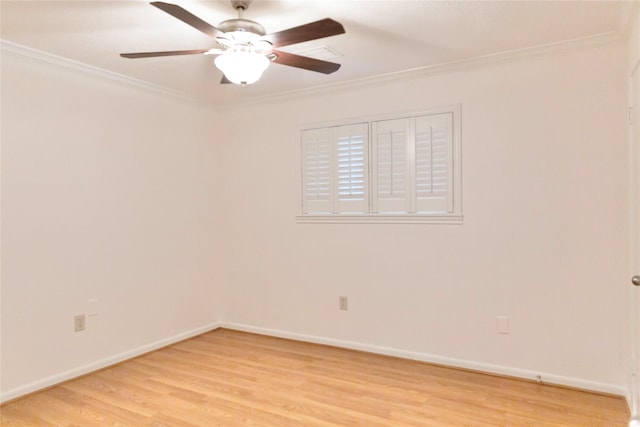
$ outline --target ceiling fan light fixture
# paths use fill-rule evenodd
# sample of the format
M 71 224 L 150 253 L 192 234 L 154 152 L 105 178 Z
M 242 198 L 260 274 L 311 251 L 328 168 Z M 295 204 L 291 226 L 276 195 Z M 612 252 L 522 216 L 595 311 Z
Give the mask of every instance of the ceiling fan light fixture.
M 214 61 L 216 67 L 221 70 L 230 82 L 244 86 L 252 84 L 259 80 L 263 72 L 268 68 L 270 61 L 264 55 L 251 51 L 228 51 L 221 55 L 216 57 Z
M 272 61 L 279 64 L 329 75 L 340 68 L 340 64 L 275 49 L 291 45 L 338 35 L 345 33 L 344 27 L 337 21 L 327 18 L 268 34 L 259 23 L 243 18 L 243 14 L 253 0 L 229 0 L 238 13 L 238 18 L 221 22 L 217 28 L 177 5 L 160 1 L 152 1 L 151 5 L 182 21 L 217 41 L 220 48 L 166 51 L 123 53 L 119 55 L 125 58 L 144 58 L 199 54 L 210 55 L 220 55 L 214 59 L 215 66 L 225 74 L 220 84 L 232 83 L 246 85 L 254 83 L 261 78 L 262 74 Z

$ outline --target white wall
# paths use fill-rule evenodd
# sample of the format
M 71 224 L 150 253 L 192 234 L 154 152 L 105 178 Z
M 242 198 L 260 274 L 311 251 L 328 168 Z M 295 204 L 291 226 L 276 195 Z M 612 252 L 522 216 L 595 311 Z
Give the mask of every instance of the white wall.
M 176 98 L 3 51 L 2 68 L 2 398 L 7 399 L 207 328 L 217 321 L 216 255 L 219 247 L 216 214 L 219 204 L 215 197 L 217 165 L 216 141 L 209 132 L 215 120 L 214 115 Z M 97 298 L 98 315 L 87 318 L 86 331 L 74 333 L 73 315 L 93 311 L 87 300 Z
M 630 242 L 628 278 L 636 274 L 636 267 L 640 259 L 640 249 L 638 245 L 638 228 L 640 224 L 640 201 L 633 191 L 634 184 L 637 184 L 640 173 L 640 164 L 635 160 L 640 144 L 638 137 L 638 120 L 640 116 L 638 109 L 638 100 L 640 96 L 637 92 L 637 84 L 632 84 L 633 78 L 638 79 L 638 72 L 637 68 L 640 60 L 640 9 L 636 3 L 631 15 L 628 43 L 628 55 L 627 74 L 629 78 L 629 103 L 635 111 L 631 111 L 632 121 L 636 121 L 636 127 L 630 128 L 629 137 L 629 176 L 630 186 L 629 201 L 631 205 L 629 212 L 629 238 Z M 640 416 L 640 378 L 638 378 L 638 370 L 640 366 L 640 320 L 640 297 L 637 290 L 627 281 L 628 319 L 629 326 L 627 333 L 626 353 L 628 357 L 625 366 L 629 367 L 628 372 L 628 390 L 627 395 L 632 418 Z M 636 94 L 632 93 L 633 87 L 636 87 Z
M 6 399 L 159 344 L 203 330 L 222 320 L 226 325 L 389 352 L 525 376 L 541 373 L 546 380 L 617 393 L 626 392 L 625 319 L 627 274 L 626 87 L 626 47 L 615 44 L 490 65 L 373 86 L 341 90 L 214 113 L 179 100 L 14 55 L 2 55 L 2 399 Z M 435 107 L 462 103 L 464 225 L 384 225 L 294 224 L 298 201 L 296 124 Z M 99 298 L 99 316 L 89 317 L 85 333 L 73 333 L 73 314 L 87 312 L 89 298 Z M 510 316 L 511 335 L 496 334 L 495 316 Z M 350 310 L 338 311 L 338 295 L 349 296 Z
M 623 394 L 626 390 L 624 345 L 627 244 L 626 118 L 626 47 L 620 43 L 477 67 L 405 81 L 336 91 L 230 111 L 225 119 L 235 131 L 223 148 L 226 161 L 223 172 L 228 185 L 225 196 L 227 257 L 224 278 L 226 286 L 223 317 L 231 326 L 358 347 L 396 349 L 402 354 L 526 376 L 539 373 L 547 380 Z M 427 108 L 462 103 L 463 185 L 464 225 L 385 225 L 295 224 L 297 198 L 296 124 Z M 511 335 L 497 335 L 494 320 L 499 314 L 510 317 Z M 349 296 L 350 311 L 338 311 L 338 295 Z

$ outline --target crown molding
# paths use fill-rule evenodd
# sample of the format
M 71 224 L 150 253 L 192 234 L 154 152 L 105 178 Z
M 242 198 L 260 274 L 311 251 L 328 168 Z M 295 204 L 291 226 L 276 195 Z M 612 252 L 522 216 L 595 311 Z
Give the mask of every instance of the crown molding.
M 196 98 L 182 92 L 173 90 L 144 81 L 110 71 L 66 58 L 48 53 L 5 40 L 0 40 L 0 51 L 3 55 L 8 54 L 28 59 L 32 61 L 65 69 L 117 83 L 149 92 L 189 102 L 197 102 Z
M 52 65 L 109 80 L 132 87 L 193 103 L 212 110 L 226 110 L 285 101 L 320 94 L 329 94 L 367 87 L 374 87 L 396 82 L 419 79 L 439 74 L 462 71 L 488 65 L 521 60 L 527 58 L 540 57 L 577 49 L 604 45 L 621 41 L 628 37 L 628 26 L 623 25 L 619 30 L 595 35 L 485 55 L 462 60 L 409 69 L 336 83 L 321 85 L 308 88 L 291 90 L 230 103 L 225 103 L 223 107 L 184 93 L 103 69 L 0 39 L 0 52 L 23 57 L 34 61 Z M 633 5 L 624 9 L 620 19 L 620 25 L 632 14 Z
M 419 79 L 438 74 L 462 71 L 488 65 L 522 60 L 527 58 L 547 56 L 567 51 L 609 44 L 624 40 L 625 33 L 621 31 L 612 31 L 595 35 L 507 51 L 486 55 L 477 56 L 472 58 L 410 69 L 348 81 L 277 93 L 230 105 L 225 105 L 225 108 L 278 102 L 303 97 L 315 95 L 319 93 L 325 94 L 366 87 L 373 87 L 395 82 Z

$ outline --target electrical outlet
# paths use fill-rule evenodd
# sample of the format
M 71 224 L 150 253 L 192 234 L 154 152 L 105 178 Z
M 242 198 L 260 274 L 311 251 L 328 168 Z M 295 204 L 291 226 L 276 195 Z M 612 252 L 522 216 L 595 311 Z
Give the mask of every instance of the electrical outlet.
M 339 299 L 339 309 L 342 310 L 348 310 L 348 297 L 344 296 L 340 296 Z
M 510 333 L 509 324 L 509 318 L 506 316 L 497 316 L 496 319 L 496 330 L 498 334 L 508 334 Z
M 81 315 L 76 315 L 74 318 L 74 328 L 75 332 L 77 332 L 85 330 L 86 324 L 86 319 L 84 314 L 79 314 Z

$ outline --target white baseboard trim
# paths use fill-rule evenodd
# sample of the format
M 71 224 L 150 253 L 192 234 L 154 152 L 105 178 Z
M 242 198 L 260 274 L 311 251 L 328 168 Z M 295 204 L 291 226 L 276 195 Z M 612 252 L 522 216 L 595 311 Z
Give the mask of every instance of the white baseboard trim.
M 51 376 L 10 390 L 0 392 L 0 404 L 46 388 L 119 363 L 167 346 L 219 328 L 220 324 L 216 322 L 208 325 L 184 332 L 180 334 L 138 347 L 128 351 L 118 354 L 66 371 Z
M 0 392 L 0 403 L 6 402 L 119 363 L 216 329 L 223 328 L 289 339 L 350 349 L 448 366 L 501 375 L 531 380 L 536 380 L 539 374 L 544 383 L 553 384 L 597 392 L 623 396 L 629 401 L 628 390 L 618 385 L 595 382 L 583 379 L 527 370 L 460 359 L 387 347 L 310 335 L 230 322 L 216 322 L 115 355 L 9 390 Z
M 573 388 L 615 395 L 623 397 L 627 396 L 627 390 L 619 385 L 603 383 L 577 378 L 504 366 L 453 358 L 437 355 L 404 350 L 387 347 L 310 335 L 229 322 L 221 322 L 219 327 L 235 330 L 289 339 L 344 348 L 414 360 L 458 368 L 536 381 L 539 375 L 543 383 L 565 386 Z

